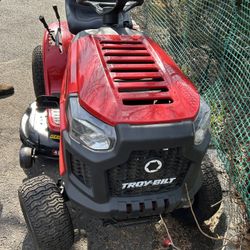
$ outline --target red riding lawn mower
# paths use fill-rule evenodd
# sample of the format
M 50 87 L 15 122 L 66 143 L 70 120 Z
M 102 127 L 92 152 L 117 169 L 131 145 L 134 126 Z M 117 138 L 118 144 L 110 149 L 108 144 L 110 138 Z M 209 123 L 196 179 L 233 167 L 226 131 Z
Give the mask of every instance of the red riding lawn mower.
M 46 30 L 42 46 L 35 48 L 33 55 L 33 82 L 37 100 L 29 106 L 21 121 L 20 136 L 23 144 L 20 150 L 20 166 L 25 169 L 33 167 L 36 160 L 47 162 L 50 158 L 59 161 L 60 179 L 57 183 L 45 175 L 37 176 L 23 183 L 19 190 L 20 203 L 28 228 L 38 249 L 69 249 L 73 243 L 74 237 L 73 225 L 65 202 L 69 200 L 81 206 L 84 211 L 111 223 L 133 222 L 137 223 L 170 212 L 187 222 L 193 222 L 188 194 L 191 200 L 193 209 L 199 222 L 209 219 L 219 208 L 222 196 L 221 187 L 211 162 L 203 160 L 210 141 L 209 125 L 210 121 L 210 108 L 200 96 L 194 86 L 173 61 L 154 41 L 134 28 L 129 12 L 133 8 L 143 4 L 143 0 L 114 0 L 104 1 L 66 0 L 67 22 L 61 22 L 57 7 L 53 7 L 58 21 L 48 26 L 44 18 L 39 17 Z

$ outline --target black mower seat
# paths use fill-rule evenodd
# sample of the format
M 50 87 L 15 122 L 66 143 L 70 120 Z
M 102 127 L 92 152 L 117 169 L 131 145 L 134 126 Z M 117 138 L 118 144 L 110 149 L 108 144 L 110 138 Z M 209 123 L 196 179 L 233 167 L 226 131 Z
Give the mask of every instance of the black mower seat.
M 66 12 L 69 29 L 72 34 L 76 34 L 84 30 L 91 29 L 95 29 L 100 28 L 103 24 L 103 18 L 95 12 L 93 8 L 88 6 L 84 6 L 77 3 L 76 0 L 65 0 L 66 8 Z

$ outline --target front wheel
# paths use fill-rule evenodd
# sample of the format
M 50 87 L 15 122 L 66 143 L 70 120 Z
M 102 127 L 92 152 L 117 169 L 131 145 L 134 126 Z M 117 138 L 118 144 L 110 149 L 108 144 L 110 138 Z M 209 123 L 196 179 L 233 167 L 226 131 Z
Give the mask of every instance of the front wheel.
M 197 219 L 199 223 L 202 223 L 210 218 L 219 210 L 220 206 L 220 202 L 222 199 L 222 192 L 219 180 L 218 179 L 217 174 L 213 166 L 213 165 L 208 156 L 206 156 L 202 163 L 201 168 L 203 176 L 203 183 L 200 189 L 194 198 L 193 209 Z M 173 215 L 179 219 L 183 220 L 185 222 L 194 225 L 195 221 L 191 212 L 190 208 L 181 208 L 173 212 Z
M 74 235 L 73 227 L 69 212 L 56 184 L 48 177 L 44 175 L 27 180 L 18 190 L 19 199 L 22 211 L 27 225 L 33 239 L 33 241 L 37 249 L 46 250 L 66 249 L 65 250 L 70 249 L 73 243 Z

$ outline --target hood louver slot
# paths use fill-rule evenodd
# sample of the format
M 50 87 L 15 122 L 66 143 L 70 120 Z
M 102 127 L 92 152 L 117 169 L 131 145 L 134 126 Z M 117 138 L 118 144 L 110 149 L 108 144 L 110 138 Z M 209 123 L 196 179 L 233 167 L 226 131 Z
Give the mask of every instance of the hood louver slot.
M 125 64 L 127 65 L 121 64 L 110 64 L 109 68 L 111 72 L 140 72 L 144 71 L 151 72 L 158 72 L 158 70 L 155 64 L 144 64 L 146 65 L 140 64 Z
M 103 40 L 99 41 L 99 44 L 110 75 L 119 94 L 122 100 L 123 105 L 145 105 L 168 104 L 174 103 L 172 99 L 169 95 L 164 78 L 163 74 L 149 50 L 142 40 L 136 40 L 129 39 L 125 40 L 119 40 L 113 41 Z
M 133 63 L 142 64 L 149 64 L 154 63 L 154 61 L 153 57 L 149 56 L 139 57 L 141 56 L 134 56 L 134 55 L 129 57 L 123 56 L 108 56 L 105 58 L 107 63 L 110 64 L 129 64 Z
M 106 49 L 105 51 L 104 49 L 104 56 L 150 56 L 150 54 L 145 50 L 137 50 L 135 49 L 131 51 L 131 50 L 122 49 L 118 49 L 114 50 L 115 49 L 110 50 Z
M 123 100 L 123 104 L 126 105 L 130 106 L 145 105 L 150 105 L 165 104 L 169 104 L 174 102 L 170 99 L 166 99 L 152 100 L 149 99 L 149 100 L 144 99 L 146 100 L 140 100 L 136 99 L 138 100 Z

